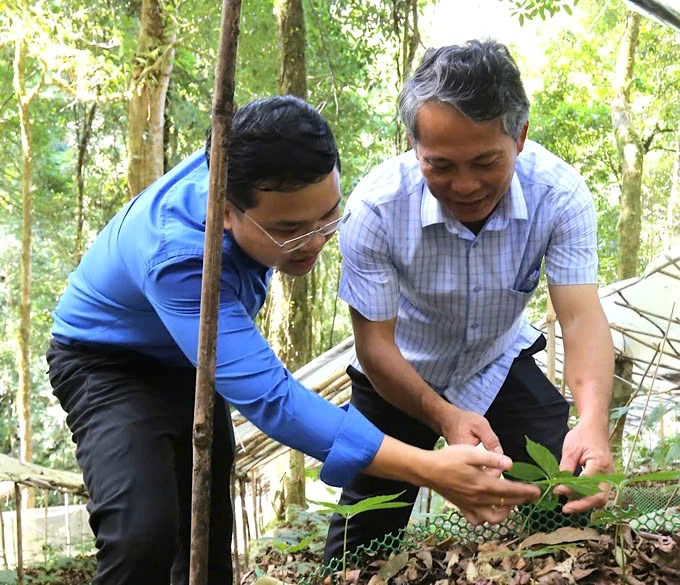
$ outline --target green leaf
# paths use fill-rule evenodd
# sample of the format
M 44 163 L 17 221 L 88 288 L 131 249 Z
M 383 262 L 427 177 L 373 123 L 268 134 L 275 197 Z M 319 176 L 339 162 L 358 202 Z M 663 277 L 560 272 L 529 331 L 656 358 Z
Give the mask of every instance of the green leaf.
M 612 420 L 616 420 L 628 413 L 631 407 L 625 406 L 617 407 L 610 410 L 609 419 Z
M 551 492 L 545 494 L 536 504 L 536 508 L 546 510 L 552 510 L 556 509 L 559 505 L 559 501 L 558 496 Z
M 633 483 L 647 481 L 674 481 L 680 479 L 680 470 L 665 470 L 656 472 L 648 473 L 627 478 L 626 483 Z
M 342 505 L 329 502 L 323 502 L 310 500 L 306 500 L 310 503 L 322 507 L 322 509 L 318 511 L 321 513 L 337 513 L 346 518 L 350 510 L 351 506 L 347 505 Z
M 570 489 L 580 496 L 592 496 L 602 492 L 597 482 L 590 481 L 585 475 L 582 477 L 576 477 L 570 480 L 563 480 L 561 484 Z M 589 481 L 585 481 L 587 478 Z
M 505 474 L 517 479 L 525 481 L 534 481 L 542 479 L 546 477 L 545 472 L 540 468 L 532 464 L 521 462 L 514 462 L 511 468 L 505 472 Z
M 550 478 L 556 477 L 560 470 L 557 460 L 551 452 L 544 446 L 531 440 L 529 437 L 525 436 L 526 442 L 526 450 L 533 460 L 545 471 L 546 475 Z
M 383 495 L 367 498 L 350 506 L 349 505 L 348 516 L 350 518 L 364 512 L 382 509 L 406 507 L 412 504 L 405 502 L 394 502 L 395 499 L 403 495 L 404 491 L 397 494 Z

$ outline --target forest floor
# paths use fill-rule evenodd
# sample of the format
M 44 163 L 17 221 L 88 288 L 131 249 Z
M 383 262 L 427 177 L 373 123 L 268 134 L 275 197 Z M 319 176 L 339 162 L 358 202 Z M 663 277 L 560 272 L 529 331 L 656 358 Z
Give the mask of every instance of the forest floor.
M 631 585 L 680 585 L 680 533 L 659 535 L 633 531 L 629 526 L 621 526 L 617 532 L 614 528 L 603 532 L 590 528 L 564 527 L 549 533 L 537 533 L 523 539 L 509 537 L 479 544 L 448 540 L 441 542 L 425 542 L 416 550 L 391 555 L 388 559 L 365 558 L 360 567 L 348 567 L 344 581 L 341 571 L 324 579 L 316 579 L 314 583 L 357 585 L 608 585 L 623 583 Z M 251 570 L 244 577 L 242 585 L 253 585 L 262 574 L 288 585 L 296 585 L 321 565 L 321 549 L 314 546 L 292 552 L 273 542 L 263 547 L 256 556 L 257 570 Z
M 417 549 L 394 554 L 386 559 L 366 557 L 359 567 L 348 566 L 344 583 L 348 585 L 610 585 L 622 583 L 633 585 L 680 585 L 680 533 L 658 535 L 635 531 L 624 525 L 617 532 L 613 528 L 603 532 L 590 528 L 565 527 L 548 533 L 537 533 L 523 539 L 509 537 L 482 543 L 456 542 L 451 539 L 440 542 L 423 541 Z M 287 585 L 297 585 L 322 565 L 322 533 L 318 531 L 318 522 L 304 519 L 293 528 L 285 528 L 275 537 L 262 541 L 251 565 L 258 568 L 242 569 L 242 585 L 253 585 L 264 574 Z M 92 581 L 96 563 L 93 556 L 60 559 L 26 568 L 25 585 L 84 585 Z M 302 547 L 290 543 L 289 536 L 306 527 L 315 535 L 314 541 Z M 316 579 L 313 584 L 343 583 L 342 571 L 334 575 Z M 10 571 L 0 571 L 0 585 L 16 584 L 16 575 Z

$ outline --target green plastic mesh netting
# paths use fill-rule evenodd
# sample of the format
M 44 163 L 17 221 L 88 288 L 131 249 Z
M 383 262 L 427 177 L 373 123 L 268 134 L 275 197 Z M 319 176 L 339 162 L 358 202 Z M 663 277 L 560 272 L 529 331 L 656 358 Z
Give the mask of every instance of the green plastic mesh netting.
M 663 485 L 665 486 L 625 487 L 619 495 L 619 505 L 590 515 L 565 515 L 556 510 L 538 510 L 528 506 L 517 508 L 502 524 L 475 526 L 471 525 L 456 510 L 407 527 L 395 534 L 389 534 L 349 553 L 347 559 L 347 566 L 361 566 L 367 559 L 386 558 L 391 554 L 406 551 L 417 550 L 423 542 L 437 543 L 449 540 L 483 542 L 515 536 L 523 537 L 538 532 L 551 532 L 561 527 L 568 526 L 606 528 L 618 522 L 625 522 L 635 530 L 651 533 L 680 532 L 680 485 Z M 334 559 L 327 565 L 321 567 L 298 583 L 300 585 L 312 585 L 340 570 L 342 566 L 342 559 Z

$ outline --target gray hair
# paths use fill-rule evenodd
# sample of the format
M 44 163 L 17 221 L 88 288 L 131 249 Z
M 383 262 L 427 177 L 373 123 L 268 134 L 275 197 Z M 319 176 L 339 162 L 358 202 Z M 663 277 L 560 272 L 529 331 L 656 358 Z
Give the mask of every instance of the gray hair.
M 449 104 L 473 121 L 486 121 L 501 117 L 503 130 L 517 142 L 529 116 L 529 102 L 524 89 L 518 67 L 505 45 L 492 40 L 473 40 L 462 44 L 427 50 L 421 63 L 413 75 L 405 84 L 399 98 L 400 115 L 407 129 L 417 142 L 416 116 L 419 109 L 425 102 L 439 102 Z

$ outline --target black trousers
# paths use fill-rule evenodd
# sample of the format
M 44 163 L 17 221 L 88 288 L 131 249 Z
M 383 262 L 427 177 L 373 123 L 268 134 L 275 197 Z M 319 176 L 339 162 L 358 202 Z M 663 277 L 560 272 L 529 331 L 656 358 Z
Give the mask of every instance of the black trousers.
M 569 405 L 536 365 L 532 355 L 545 347 L 545 340 L 542 336 L 533 346 L 523 351 L 514 361 L 504 383 L 485 416 L 499 439 L 505 453 L 515 461 L 531 461 L 525 449 L 525 435 L 547 447 L 559 460 L 565 435 L 568 431 Z M 364 512 L 349 520 L 347 535 L 347 550 L 352 550 L 377 538 L 396 532 L 407 525 L 419 488 L 408 483 L 359 474 L 351 484 L 343 490 L 339 504 L 353 504 L 368 497 L 405 492 L 398 500 L 412 503 L 409 507 Z M 372 386 L 368 378 L 350 366 L 347 371 L 352 381 L 352 394 L 351 403 L 384 432 L 406 443 L 425 449 L 432 449 L 440 436 L 428 427 L 382 399 Z M 331 519 L 324 556 L 325 563 L 336 557 L 342 557 L 345 520 L 336 514 Z
M 110 351 L 85 347 L 67 348 L 53 342 L 47 353 L 50 380 L 56 396 L 67 413 L 67 422 L 77 446 L 76 453 L 90 497 L 88 508 L 98 551 L 95 585 L 188 585 L 189 578 L 192 463 L 192 433 L 194 402 L 195 368 L 172 368 L 133 352 Z M 232 585 L 231 552 L 232 513 L 229 489 L 234 446 L 230 417 L 221 397 L 217 397 L 215 406 L 212 463 L 211 513 L 208 584 L 213 585 Z

